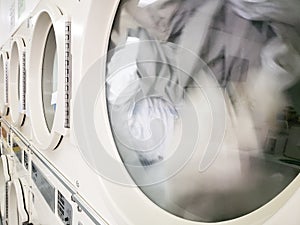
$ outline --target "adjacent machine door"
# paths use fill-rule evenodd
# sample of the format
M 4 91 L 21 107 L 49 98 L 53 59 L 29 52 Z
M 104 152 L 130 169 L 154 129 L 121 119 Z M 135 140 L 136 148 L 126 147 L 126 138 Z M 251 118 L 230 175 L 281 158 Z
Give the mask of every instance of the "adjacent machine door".
M 65 86 L 65 37 L 66 17 L 56 6 L 49 4 L 45 4 L 41 2 L 35 10 L 33 19 L 34 25 L 33 35 L 30 48 L 30 64 L 28 80 L 29 80 L 28 91 L 27 97 L 28 97 L 31 121 L 32 126 L 35 139 L 35 146 L 42 150 L 54 150 L 59 144 L 65 134 L 68 127 L 66 123 L 67 115 L 66 117 Z

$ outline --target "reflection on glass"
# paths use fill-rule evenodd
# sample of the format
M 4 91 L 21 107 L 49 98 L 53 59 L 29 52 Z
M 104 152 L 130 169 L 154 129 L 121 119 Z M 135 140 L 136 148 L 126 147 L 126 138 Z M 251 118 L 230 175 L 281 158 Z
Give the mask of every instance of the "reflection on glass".
M 42 94 L 44 114 L 46 123 L 49 131 L 51 131 L 53 124 L 55 114 L 56 106 L 57 84 L 58 71 L 57 68 L 57 58 L 56 39 L 54 30 L 52 25 L 48 34 L 48 36 L 45 45 L 44 55 L 43 59 L 42 76 Z
M 149 1 L 125 0 L 120 3 L 111 34 L 107 64 L 107 95 L 108 109 L 115 142 L 124 163 L 135 182 L 148 197 L 158 205 L 172 214 L 190 220 L 210 222 L 223 221 L 239 217 L 257 209 L 275 197 L 298 175 L 300 158 L 299 144 L 300 128 L 300 93 L 299 68 L 300 54 L 299 37 L 295 27 L 300 19 L 298 11 L 300 4 L 295 0 L 287 7 L 283 2 L 274 1 L 267 8 L 264 1 L 251 2 L 244 0 L 212 1 L 187 0 L 175 1 L 167 0 Z M 211 119 L 211 106 L 216 103 L 208 100 L 208 96 L 214 96 L 220 89 L 223 94 L 226 126 L 222 137 L 220 151 L 215 150 L 216 156 L 204 171 L 199 171 L 199 165 L 203 156 L 214 153 L 206 151 L 214 121 L 222 117 L 222 111 L 218 112 L 220 116 Z M 180 167 L 172 167 L 179 161 L 187 157 Z M 165 180 L 158 183 L 156 178 L 165 176 Z M 174 160 L 174 165 L 169 163 L 170 159 Z M 175 171 L 169 176 L 171 170 Z

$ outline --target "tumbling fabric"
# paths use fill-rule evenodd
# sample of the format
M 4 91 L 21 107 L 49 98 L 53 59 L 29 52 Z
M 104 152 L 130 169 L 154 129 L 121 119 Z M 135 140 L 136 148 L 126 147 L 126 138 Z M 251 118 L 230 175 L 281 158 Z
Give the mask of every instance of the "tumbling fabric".
M 117 19 L 115 29 L 119 35 L 112 35 L 112 42 L 111 47 L 128 45 L 128 38 L 136 38 L 136 45 L 133 51 L 128 48 L 128 55 L 135 55 L 131 59 L 136 67 L 130 71 L 124 70 L 122 75 L 119 74 L 113 78 L 114 82 L 108 82 L 109 87 L 108 100 L 114 97 L 114 90 L 120 91 L 122 86 L 127 87 L 125 92 L 117 96 L 120 104 L 126 103 L 120 99 L 132 100 L 137 96 L 161 98 L 165 103 L 173 105 L 173 112 L 181 104 L 184 98 L 186 88 L 199 85 L 194 83 L 201 75 L 203 66 L 199 65 L 199 59 L 203 60 L 213 72 L 220 86 L 237 96 L 248 99 L 257 99 L 255 104 L 257 108 L 252 108 L 255 125 L 262 122 L 254 118 L 268 118 L 268 109 L 262 114 L 257 112 L 262 105 L 268 106 L 267 102 L 259 102 L 255 93 L 281 95 L 284 90 L 296 83 L 299 78 L 299 53 L 297 49 L 300 42 L 297 31 L 299 19 L 297 8 L 299 8 L 298 0 L 286 2 L 281 0 L 262 0 L 258 1 L 234 0 L 227 1 L 213 0 L 172 1 L 168 0 L 162 0 L 140 7 L 137 1 L 128 1 L 123 4 L 128 16 L 132 18 L 131 22 L 122 22 Z M 234 93 L 229 83 L 241 83 L 245 88 L 242 93 Z M 127 86 L 129 74 L 134 81 L 134 85 Z M 187 50 L 196 53 L 198 57 L 186 54 Z M 258 85 L 260 80 L 264 82 L 269 79 L 273 82 L 268 82 L 263 85 Z M 261 79 L 254 74 L 260 74 L 267 79 Z M 257 80 L 251 83 L 254 78 L 248 75 L 255 76 Z M 148 121 L 147 112 L 143 120 Z M 119 60 L 111 60 L 111 63 L 119 62 Z M 146 109 L 150 105 L 143 104 Z M 169 118 L 175 118 L 171 113 Z M 255 82 L 258 86 L 254 90 Z M 145 121 L 145 127 L 149 126 Z M 284 32 L 292 30 L 295 32 Z M 288 9 L 292 13 L 287 13 Z
M 180 217 L 196 221 L 216 222 L 236 218 L 251 212 L 266 203 L 280 192 L 299 172 L 280 163 L 270 162 L 259 157 L 271 142 L 268 137 L 281 132 L 278 127 L 284 127 L 284 132 L 291 128 L 288 119 L 278 119 L 278 115 L 290 108 L 300 111 L 299 97 L 289 97 L 289 93 L 299 93 L 300 61 L 300 0 L 151 0 L 147 1 L 129 0 L 121 2 L 113 27 L 107 60 L 107 70 L 106 85 L 109 116 L 115 141 L 122 160 L 137 185 L 146 177 L 150 179 L 165 175 L 171 169 L 164 164 L 174 147 L 181 121 L 180 112 L 190 121 L 188 129 L 199 127 L 199 136 L 195 137 L 193 131 L 187 130 L 184 137 L 189 144 L 194 141 L 205 142 L 213 126 L 209 123 L 210 114 L 205 107 L 205 94 L 198 94 L 206 84 L 214 91 L 221 89 L 226 105 L 226 126 L 222 147 L 213 164 L 205 172 L 198 172 L 199 162 L 206 147 L 201 143 L 188 149 L 180 148 L 186 154 L 193 152 L 190 161 L 166 181 L 141 188 L 146 195 L 159 206 Z M 189 110 L 194 106 L 187 101 L 192 96 L 198 112 L 194 118 Z M 203 77 L 212 75 L 212 79 L 205 84 Z M 284 150 L 272 147 L 273 152 Z M 287 141 L 285 136 L 280 139 Z

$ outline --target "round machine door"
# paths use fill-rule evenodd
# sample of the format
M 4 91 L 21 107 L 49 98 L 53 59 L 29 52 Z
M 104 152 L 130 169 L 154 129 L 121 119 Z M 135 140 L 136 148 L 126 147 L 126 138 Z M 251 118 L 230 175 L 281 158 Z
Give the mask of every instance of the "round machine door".
M 5 215 L 5 207 L 7 187 L 7 182 L 11 180 L 10 173 L 9 159 L 5 155 L 1 155 L 0 166 L 0 202 L 1 206 L 0 210 L 2 217 Z
M 25 190 L 20 179 L 14 179 L 9 183 L 9 187 L 8 194 L 9 194 L 8 199 L 8 214 L 7 219 L 8 225 L 20 225 L 27 224 L 29 221 L 29 216 L 28 212 L 26 208 L 26 201 Z
M 58 147 L 59 144 L 66 132 L 66 120 L 68 119 L 65 113 L 65 57 L 65 29 L 66 19 L 59 9 L 51 4 L 43 5 L 41 3 L 37 8 L 35 17 L 33 18 L 34 24 L 34 29 L 30 49 L 30 60 L 28 93 L 28 97 L 31 122 L 35 139 L 35 146 L 42 150 L 52 150 Z
M 25 112 L 25 105 L 26 75 L 26 50 L 25 41 L 21 38 L 14 38 L 12 42 L 11 50 L 11 54 L 9 70 L 9 86 L 8 90 L 10 91 L 8 95 L 11 119 L 14 126 L 20 127 L 24 124 L 26 115 Z
M 100 174 L 115 206 L 129 224 L 198 224 L 223 222 L 227 224 L 246 224 L 263 223 L 278 211 L 300 187 L 299 166 L 300 159 L 299 148 L 300 123 L 299 92 L 299 53 L 295 41 L 297 18 L 292 17 L 290 21 L 285 21 L 286 7 L 280 4 L 274 9 L 278 18 L 265 16 L 264 7 L 257 2 L 249 10 L 245 1 L 167 1 L 163 0 L 151 1 L 112 1 L 102 10 L 101 4 L 96 2 L 91 6 L 88 21 L 103 21 L 97 32 L 94 24 L 86 27 L 84 59 L 91 47 L 100 52 L 89 61 L 94 62 L 87 70 L 79 85 L 74 103 L 74 129 L 79 148 L 89 165 Z M 289 22 L 289 26 L 280 25 L 276 26 L 271 21 Z M 295 216 L 298 212 L 290 208 L 290 217 Z M 261 9 L 263 14 L 255 16 Z M 281 37 L 287 31 L 289 35 Z M 282 10 L 278 15 L 276 9 Z
M 7 105 L 8 101 L 7 97 L 8 87 L 7 88 L 8 80 L 8 53 L 4 51 L 1 51 L 0 54 L 0 115 L 2 116 L 6 116 L 8 113 L 8 109 Z

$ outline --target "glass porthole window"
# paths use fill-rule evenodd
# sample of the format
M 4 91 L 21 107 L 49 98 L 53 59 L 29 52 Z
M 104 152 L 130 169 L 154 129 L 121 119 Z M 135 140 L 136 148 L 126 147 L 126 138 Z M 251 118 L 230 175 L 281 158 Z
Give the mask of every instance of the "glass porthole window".
M 9 75 L 8 79 L 9 83 L 8 94 L 8 98 L 9 102 L 11 119 L 15 126 L 19 126 L 23 125 L 25 116 L 24 111 L 25 107 L 24 105 L 25 99 L 25 95 L 22 91 L 26 89 L 23 87 L 22 80 L 23 75 L 26 75 L 26 70 L 25 65 L 26 67 L 25 45 L 23 39 L 15 38 L 12 43 L 11 54 L 9 65 Z
M 42 75 L 42 95 L 43 107 L 45 119 L 49 132 L 51 131 L 53 124 L 55 113 L 56 108 L 57 88 L 58 65 L 57 59 L 56 40 L 54 31 L 53 26 L 51 26 L 46 40 L 44 54 L 43 58 Z
M 195 1 L 191 0 L 173 1 L 160 0 L 154 1 L 125 0 L 120 3 L 111 32 L 106 67 L 106 99 L 111 128 L 115 143 L 124 164 L 132 178 L 147 197 L 160 207 L 172 214 L 187 220 L 206 222 L 219 222 L 237 218 L 256 210 L 278 196 L 298 175 L 300 159 L 299 148 L 300 124 L 299 46 L 294 41 L 299 17 L 295 16 L 287 20 L 285 15 L 290 13 L 281 3 L 265 11 L 262 1 L 258 1 L 247 7 L 248 1 Z M 217 101 L 216 95 L 222 96 L 223 101 Z M 220 104 L 220 111 L 213 107 Z M 210 162 L 204 160 L 212 155 Z M 175 163 L 182 161 L 181 166 Z
M 20 88 L 21 74 L 20 76 L 21 70 L 20 60 L 21 56 L 19 54 L 19 49 L 16 42 L 14 42 L 12 46 L 11 58 L 10 63 L 10 74 L 9 78 L 10 78 L 9 84 L 10 86 L 10 90 L 8 91 L 12 91 L 14 92 L 14 96 L 12 96 L 16 99 L 10 99 L 12 102 L 12 100 L 16 100 L 19 101 L 20 99 Z M 13 104 L 16 105 L 18 107 L 19 104 Z

